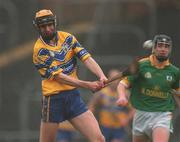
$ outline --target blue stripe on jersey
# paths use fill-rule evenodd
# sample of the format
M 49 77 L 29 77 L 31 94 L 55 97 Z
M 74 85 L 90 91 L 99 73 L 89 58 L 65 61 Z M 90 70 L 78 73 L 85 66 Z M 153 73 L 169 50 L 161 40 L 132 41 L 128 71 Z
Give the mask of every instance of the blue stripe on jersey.
M 70 46 L 72 44 L 73 38 L 72 36 L 68 36 L 65 41 L 65 43 L 69 44 Z
M 61 64 L 61 68 L 63 68 L 63 73 L 66 74 L 70 74 L 72 71 L 73 73 L 73 71 L 77 64 L 77 62 L 76 58 L 73 58 L 71 59 L 66 63 L 62 65 Z
M 75 42 L 73 45 L 72 49 L 73 47 L 73 49 L 77 47 L 81 47 L 81 44 L 79 42 Z
M 37 69 L 46 68 L 50 66 L 53 60 L 53 57 L 50 56 L 50 54 L 49 50 L 42 48 L 41 48 L 38 53 L 39 61 L 42 62 L 44 63 L 40 64 L 42 63 L 38 64 L 35 65 L 35 66 Z M 41 56 L 46 56 L 47 54 L 48 58 L 44 61 L 43 60 L 41 61 Z
M 48 55 L 49 57 L 50 54 L 48 49 L 42 48 L 41 48 L 38 53 L 38 56 L 44 55 Z
M 52 72 L 54 72 L 60 69 L 60 66 L 53 66 L 55 67 L 50 67 L 52 68 L 47 69 L 45 75 L 41 75 L 41 77 L 46 78 L 50 78 L 52 74 Z
M 50 78 L 52 73 L 56 71 L 61 68 L 63 69 L 63 73 L 65 74 L 69 74 L 73 72 L 77 64 L 77 62 L 76 58 L 74 58 L 70 59 L 67 63 L 61 64 L 62 65 L 52 67 L 47 69 L 45 75 L 41 75 L 41 77 L 46 78 Z
M 78 42 L 74 43 L 76 44 L 76 47 L 81 47 L 81 44 Z
M 80 59 L 87 54 L 88 54 L 87 50 L 86 49 L 82 49 L 81 51 L 76 54 L 76 56 Z
M 52 58 L 48 58 L 43 64 L 35 64 L 35 66 L 37 69 L 48 68 L 49 68 L 49 67 L 51 64 L 53 60 Z
M 68 36 L 65 41 L 62 45 L 62 50 L 59 52 L 52 52 L 54 53 L 54 57 L 52 57 L 56 60 L 60 61 L 64 61 L 65 56 L 67 53 L 72 47 L 72 43 L 73 37 L 72 36 Z

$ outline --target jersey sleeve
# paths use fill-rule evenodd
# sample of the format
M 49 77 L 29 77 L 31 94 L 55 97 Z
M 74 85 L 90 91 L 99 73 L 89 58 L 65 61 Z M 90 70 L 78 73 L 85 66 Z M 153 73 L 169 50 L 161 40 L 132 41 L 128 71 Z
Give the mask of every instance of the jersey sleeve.
M 61 73 L 64 70 L 59 66 L 58 62 L 57 62 L 52 59 L 54 58 L 50 56 L 50 54 L 49 50 L 44 48 L 40 48 L 40 50 L 34 50 L 33 58 L 33 62 L 36 68 L 39 72 L 42 78 L 47 79 L 53 79 L 54 75 Z
M 125 77 L 119 82 L 128 88 L 130 88 L 132 85 L 135 79 L 135 77 L 133 76 L 127 76 Z
M 88 51 L 83 47 L 81 45 L 73 35 L 73 42 L 74 42 L 73 46 L 73 50 L 75 54 L 81 61 L 85 61 L 87 58 L 91 56 L 89 52 L 88 54 Z
M 140 73 L 140 62 L 139 64 L 139 68 L 137 73 L 133 75 L 129 75 L 124 77 L 120 82 L 122 84 L 128 88 L 131 88 L 136 81 Z

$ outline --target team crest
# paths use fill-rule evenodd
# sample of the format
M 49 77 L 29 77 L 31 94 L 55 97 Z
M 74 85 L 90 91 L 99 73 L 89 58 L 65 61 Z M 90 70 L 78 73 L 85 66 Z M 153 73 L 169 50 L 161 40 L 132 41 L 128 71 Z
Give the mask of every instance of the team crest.
M 167 75 L 166 78 L 167 81 L 172 81 L 172 76 Z
M 69 49 L 68 44 L 64 44 L 62 47 L 62 50 L 66 53 L 67 53 Z
M 145 78 L 152 78 L 152 76 L 150 72 L 146 72 L 145 74 Z

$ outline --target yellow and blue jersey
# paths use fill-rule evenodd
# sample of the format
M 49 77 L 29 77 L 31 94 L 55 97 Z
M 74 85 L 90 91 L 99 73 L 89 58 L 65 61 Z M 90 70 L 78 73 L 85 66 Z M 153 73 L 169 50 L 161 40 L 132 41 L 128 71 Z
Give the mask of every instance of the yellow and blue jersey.
M 126 119 L 128 118 L 128 114 L 130 110 L 130 107 L 120 107 L 116 105 L 116 101 L 118 98 L 117 92 L 116 91 L 112 91 L 109 87 L 105 87 L 107 88 L 102 89 L 99 94 L 101 99 L 100 98 L 99 106 L 98 117 L 100 125 L 104 127 L 113 128 L 118 128 L 122 127 L 122 123 L 121 125 L 122 120 Z
M 92 56 L 87 52 L 87 50 L 81 46 L 74 36 L 68 33 L 60 31 L 58 31 L 57 34 L 57 44 L 54 46 L 45 43 L 41 37 L 38 38 L 34 46 L 33 57 L 33 62 L 40 74 L 42 79 L 42 91 L 44 96 L 49 96 L 53 94 L 56 94 L 62 91 L 71 90 L 75 88 L 74 86 L 69 86 L 71 85 L 64 84 L 57 82 L 54 78 L 54 76 L 60 73 L 63 73 L 67 75 L 72 77 L 77 78 L 77 59 L 78 57 L 81 61 L 85 61 L 88 57 Z

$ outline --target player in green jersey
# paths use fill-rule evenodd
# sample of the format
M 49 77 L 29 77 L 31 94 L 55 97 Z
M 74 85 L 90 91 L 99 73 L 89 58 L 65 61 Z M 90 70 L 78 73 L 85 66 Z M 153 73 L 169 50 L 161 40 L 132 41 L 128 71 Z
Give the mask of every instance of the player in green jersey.
M 132 76 L 127 76 L 119 83 L 118 87 L 118 91 L 119 97 L 117 101 L 117 104 L 122 106 L 127 105 L 128 101 L 125 91 L 127 89 L 131 89 L 130 101 L 132 105 L 136 110 L 133 122 L 133 142 L 147 142 L 150 140 L 154 142 L 168 142 L 170 134 L 172 131 L 172 112 L 175 108 L 175 102 L 173 96 L 174 89 L 176 92 L 180 92 L 180 84 L 179 86 L 180 78 L 180 70 L 169 62 L 169 58 L 171 53 L 172 47 L 172 41 L 170 37 L 166 35 L 156 35 L 153 40 L 152 49 L 152 55 L 146 58 L 139 60 L 139 69 L 137 74 Z

